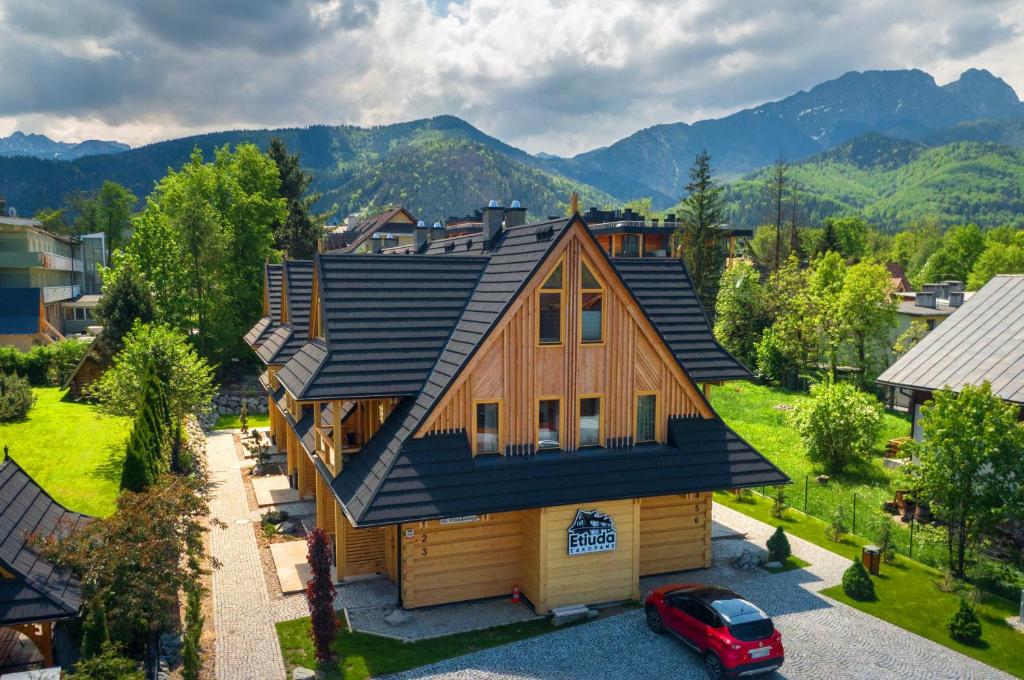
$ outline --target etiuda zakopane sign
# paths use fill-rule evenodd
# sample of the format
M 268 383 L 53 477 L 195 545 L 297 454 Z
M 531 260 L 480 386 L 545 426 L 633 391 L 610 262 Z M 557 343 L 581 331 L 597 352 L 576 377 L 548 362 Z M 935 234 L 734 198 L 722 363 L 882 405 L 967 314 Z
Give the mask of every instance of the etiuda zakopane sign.
M 572 524 L 568 529 L 568 555 L 577 555 L 616 550 L 616 531 L 613 519 L 607 515 L 595 510 L 586 510 L 578 509 Z

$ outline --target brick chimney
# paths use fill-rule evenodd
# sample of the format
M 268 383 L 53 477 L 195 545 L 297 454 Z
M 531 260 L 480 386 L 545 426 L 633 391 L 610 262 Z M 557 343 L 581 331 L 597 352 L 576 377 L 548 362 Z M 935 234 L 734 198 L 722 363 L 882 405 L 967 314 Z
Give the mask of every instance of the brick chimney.
M 493 242 L 502 231 L 502 223 L 505 213 L 504 209 L 500 206 L 496 200 L 491 200 L 486 208 L 483 209 L 482 233 L 485 245 Z

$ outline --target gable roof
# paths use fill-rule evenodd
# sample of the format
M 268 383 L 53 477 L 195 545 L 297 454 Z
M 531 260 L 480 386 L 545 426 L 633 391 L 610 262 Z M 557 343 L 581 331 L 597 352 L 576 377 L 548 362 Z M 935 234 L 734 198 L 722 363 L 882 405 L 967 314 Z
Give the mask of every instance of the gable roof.
M 256 351 L 261 360 L 266 364 L 283 364 L 302 348 L 309 338 L 309 323 L 313 284 L 313 260 L 289 260 L 283 264 L 282 277 L 284 291 L 278 295 L 283 302 L 284 310 L 287 315 L 287 322 L 276 327 L 264 340 Z
M 956 391 L 964 385 L 979 385 L 986 380 L 991 384 L 993 393 L 1007 401 L 1024 404 L 1024 275 L 1001 275 L 993 278 L 979 291 L 975 293 L 914 347 L 879 376 L 879 384 L 929 391 L 935 391 L 948 387 Z
M 355 227 L 348 231 L 328 235 L 328 245 L 333 253 L 344 253 L 351 252 L 378 231 L 382 229 L 400 215 L 404 216 L 411 222 L 407 225 L 410 229 L 415 227 L 416 221 L 415 217 L 404 208 L 400 206 L 367 218 L 359 222 Z
M 0 306 L 0 335 L 28 335 L 40 333 L 40 310 L 41 290 L 37 288 L 5 288 L 2 292 L 4 304 Z
M 611 261 L 631 293 L 673 353 L 694 381 L 702 382 L 751 378 L 751 372 L 718 343 L 714 336 L 708 319 L 682 260 L 677 258 L 615 258 Z
M 29 535 L 50 536 L 65 532 L 89 520 L 86 516 L 68 510 L 54 500 L 9 456 L 0 465 L 0 566 L 14 575 L 14 579 L 0 579 L 0 626 L 25 622 L 50 620 L 77 616 L 82 603 L 82 586 L 68 569 L 58 568 L 38 555 L 26 542 Z
M 281 312 L 282 280 L 282 276 L 284 268 L 284 264 L 274 263 L 267 263 L 265 266 L 265 277 L 267 288 L 267 304 L 268 302 L 267 314 L 272 321 L 279 323 Z
M 278 373 L 278 380 L 298 399 L 347 398 L 411 395 L 419 391 L 450 337 L 472 294 L 487 260 L 483 258 L 463 258 L 455 262 L 440 258 L 416 256 L 397 258 L 387 255 L 318 255 L 317 266 L 320 301 L 325 339 L 309 342 Z

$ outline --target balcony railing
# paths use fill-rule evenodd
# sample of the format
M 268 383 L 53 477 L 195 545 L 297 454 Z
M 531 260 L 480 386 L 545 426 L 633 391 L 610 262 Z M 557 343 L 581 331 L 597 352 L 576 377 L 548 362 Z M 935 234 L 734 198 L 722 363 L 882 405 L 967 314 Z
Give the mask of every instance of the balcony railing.
M 53 269 L 60 271 L 83 272 L 83 263 L 81 259 L 76 259 L 59 254 L 35 251 L 5 251 L 0 253 L 0 268 L 20 269 L 39 268 Z
M 42 288 L 43 303 L 47 303 L 58 302 L 76 297 L 80 294 L 81 288 L 77 285 L 69 286 L 54 286 Z

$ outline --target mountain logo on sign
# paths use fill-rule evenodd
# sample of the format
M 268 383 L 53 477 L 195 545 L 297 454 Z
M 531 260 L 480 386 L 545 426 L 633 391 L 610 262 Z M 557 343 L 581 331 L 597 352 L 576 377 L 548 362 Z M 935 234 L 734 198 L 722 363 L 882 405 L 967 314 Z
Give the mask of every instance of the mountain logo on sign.
M 574 519 L 568 530 L 568 555 L 577 555 L 616 550 L 616 531 L 613 519 L 607 515 L 596 510 L 585 510 L 579 509 L 576 514 Z

